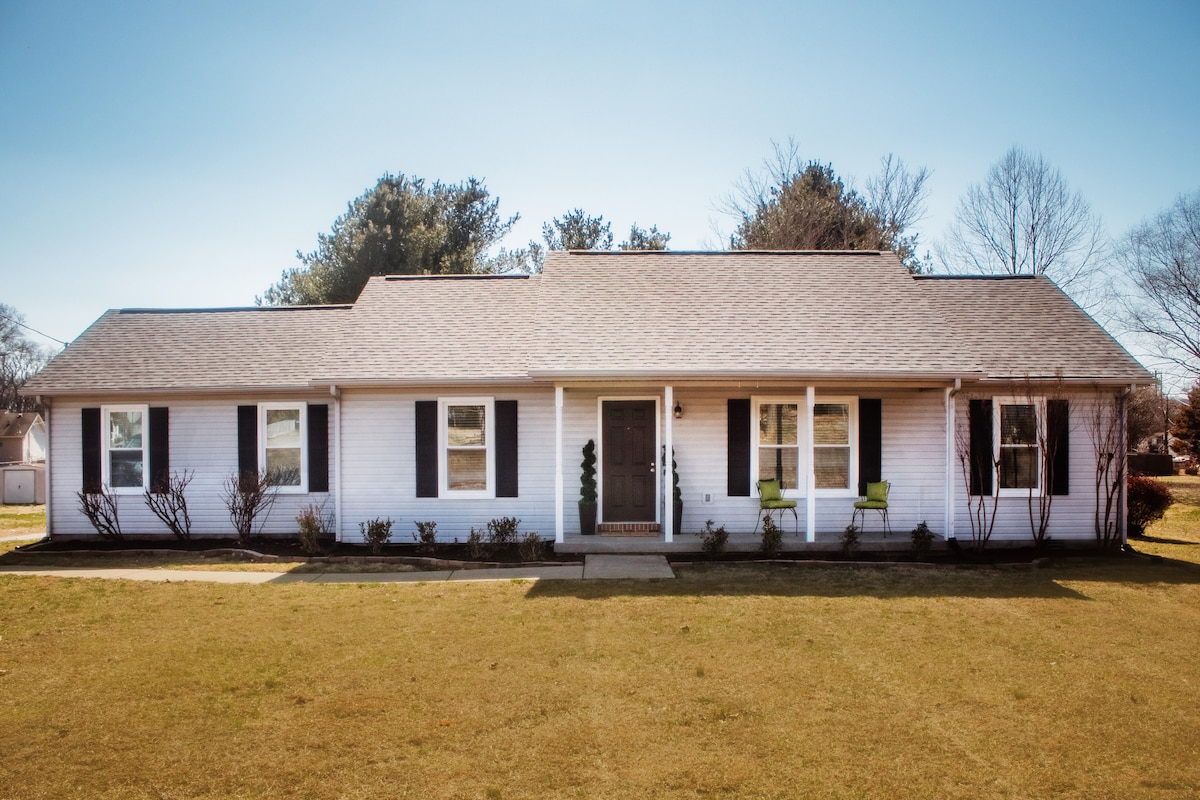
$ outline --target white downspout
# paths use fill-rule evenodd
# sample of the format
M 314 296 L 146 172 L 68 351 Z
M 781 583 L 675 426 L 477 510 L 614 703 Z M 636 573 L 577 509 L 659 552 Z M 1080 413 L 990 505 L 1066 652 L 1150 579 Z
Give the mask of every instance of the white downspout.
M 564 510 L 564 473 L 563 438 L 564 388 L 560 385 L 555 385 L 555 542 L 560 544 L 564 542 L 565 533 Z
M 956 414 L 956 395 L 961 389 L 961 379 L 956 377 L 953 388 L 945 387 L 946 455 L 944 498 L 944 534 L 947 541 L 956 539 L 954 510 L 955 502 L 955 436 Z
M 815 433 L 815 386 L 806 386 L 807 467 L 806 472 L 806 541 L 810 543 L 815 542 L 816 526 L 815 490 L 815 467 L 813 453 L 813 444 Z
M 44 407 L 46 411 L 46 445 L 44 469 L 45 493 L 45 501 L 46 535 L 48 539 L 52 532 L 52 477 L 53 473 L 51 460 L 52 443 L 51 432 L 52 424 L 50 419 L 53 412 L 52 403 L 48 397 L 44 401 Z M 36 404 L 43 405 L 43 397 L 39 395 L 35 397 Z M 35 501 L 36 499 L 36 479 L 35 481 Z
M 341 407 L 340 394 L 336 386 L 331 384 L 330 393 L 334 399 L 333 430 L 334 472 L 334 500 L 335 506 L 334 513 L 335 539 L 339 542 L 343 541 L 342 534 L 342 455 L 341 432 Z

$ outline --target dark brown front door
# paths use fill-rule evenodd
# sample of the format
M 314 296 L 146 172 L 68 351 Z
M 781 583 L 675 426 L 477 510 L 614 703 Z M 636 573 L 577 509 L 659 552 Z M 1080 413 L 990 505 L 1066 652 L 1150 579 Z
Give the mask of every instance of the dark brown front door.
M 603 433 L 603 462 L 602 509 L 604 522 L 653 522 L 656 518 L 655 502 L 656 498 L 655 442 L 656 438 L 655 401 L 618 401 L 604 402 L 602 411 Z

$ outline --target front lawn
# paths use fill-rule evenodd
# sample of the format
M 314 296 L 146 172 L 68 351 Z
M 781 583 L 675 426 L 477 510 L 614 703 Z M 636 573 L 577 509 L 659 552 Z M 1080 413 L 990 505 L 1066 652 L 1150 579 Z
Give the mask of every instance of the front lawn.
M 681 571 L 679 581 L 237 586 L 0 576 L 0 798 L 268 798 L 989 797 L 1158 798 L 1200 794 L 1200 662 L 1200 570 L 1144 560 L 1070 559 L 1047 569 L 1020 571 L 725 566 Z

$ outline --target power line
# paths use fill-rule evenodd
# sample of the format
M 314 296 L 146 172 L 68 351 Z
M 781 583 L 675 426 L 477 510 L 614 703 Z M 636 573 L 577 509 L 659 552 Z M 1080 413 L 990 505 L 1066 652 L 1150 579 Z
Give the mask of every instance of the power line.
M 69 343 L 44 333 L 27 325 L 19 320 L 2 313 L 0 313 L 0 317 L 11 322 L 16 325 L 39 335 L 45 338 L 65 346 Z

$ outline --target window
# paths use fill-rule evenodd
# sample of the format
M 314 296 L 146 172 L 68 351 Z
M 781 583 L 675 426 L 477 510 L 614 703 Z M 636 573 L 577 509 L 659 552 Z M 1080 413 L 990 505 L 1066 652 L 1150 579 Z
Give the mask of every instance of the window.
M 286 403 L 259 403 L 259 451 L 258 462 L 260 471 L 265 471 L 274 478 L 281 491 L 286 492 L 304 491 L 307 482 L 306 467 L 306 404 Z
M 818 494 L 843 495 L 857 489 L 858 471 L 858 401 L 856 397 L 818 397 L 814 401 L 812 442 L 808 441 L 805 400 L 798 398 L 754 398 L 752 414 L 757 423 L 753 441 L 751 474 L 758 480 L 779 479 L 783 490 L 793 496 L 803 496 L 810 464 Z
M 799 490 L 800 460 L 800 446 L 799 423 L 801 404 L 794 402 L 760 402 L 758 406 L 757 459 L 757 480 L 778 479 L 782 490 Z
M 999 452 L 999 489 L 1039 491 L 1041 466 L 1039 438 L 1040 410 L 1038 403 L 997 401 Z
M 116 493 L 141 493 L 147 486 L 148 471 L 146 467 L 148 409 L 145 405 L 104 407 L 102 415 L 103 427 L 102 441 L 104 450 L 102 465 L 104 484 Z
M 851 404 L 847 402 L 818 402 L 814 404 L 813 453 L 815 484 L 816 489 L 849 489 L 851 485 L 852 456 L 851 439 Z
M 494 402 L 492 398 L 444 398 L 439 401 L 439 442 L 442 455 L 440 480 L 442 489 L 449 495 L 464 497 L 492 497 L 494 492 Z

